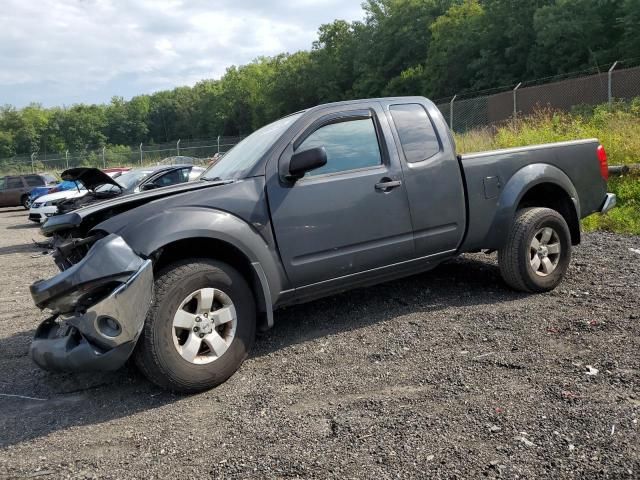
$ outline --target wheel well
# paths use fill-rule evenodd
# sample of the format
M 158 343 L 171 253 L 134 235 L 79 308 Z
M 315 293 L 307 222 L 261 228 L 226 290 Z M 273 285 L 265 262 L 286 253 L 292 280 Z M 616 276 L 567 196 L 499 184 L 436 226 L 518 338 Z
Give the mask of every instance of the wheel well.
M 154 271 L 157 271 L 172 263 L 189 258 L 209 258 L 222 261 L 233 267 L 247 280 L 256 300 L 256 307 L 258 314 L 258 330 L 264 330 L 268 329 L 267 312 L 267 304 L 260 281 L 249 259 L 236 246 L 220 240 L 207 238 L 190 238 L 173 242 L 162 247 L 151 255 L 154 265 Z
M 580 243 L 580 225 L 575 206 L 569 195 L 563 188 L 551 183 L 545 183 L 534 186 L 526 192 L 520 201 L 517 208 L 518 210 L 530 207 L 543 207 L 553 209 L 562 215 L 570 229 L 572 244 L 576 245 Z

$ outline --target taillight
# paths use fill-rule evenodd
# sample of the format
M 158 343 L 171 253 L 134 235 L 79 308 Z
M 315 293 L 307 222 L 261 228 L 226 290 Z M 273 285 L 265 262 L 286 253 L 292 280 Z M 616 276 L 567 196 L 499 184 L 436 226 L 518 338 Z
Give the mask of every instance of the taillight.
M 607 155 L 605 150 L 603 146 L 599 145 L 597 148 L 597 155 L 599 160 L 600 166 L 601 175 L 606 182 L 609 176 Z

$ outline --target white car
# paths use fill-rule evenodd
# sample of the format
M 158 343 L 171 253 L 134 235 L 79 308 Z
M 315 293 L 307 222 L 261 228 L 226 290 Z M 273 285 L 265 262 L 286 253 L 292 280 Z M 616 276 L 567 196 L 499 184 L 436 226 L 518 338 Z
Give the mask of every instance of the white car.
M 85 196 L 89 192 L 83 187 L 79 187 L 79 189 L 67 190 L 41 196 L 34 201 L 30 208 L 28 219 L 34 222 L 44 223 L 50 216 L 55 215 L 58 211 L 57 203 L 64 200 L 78 198 Z

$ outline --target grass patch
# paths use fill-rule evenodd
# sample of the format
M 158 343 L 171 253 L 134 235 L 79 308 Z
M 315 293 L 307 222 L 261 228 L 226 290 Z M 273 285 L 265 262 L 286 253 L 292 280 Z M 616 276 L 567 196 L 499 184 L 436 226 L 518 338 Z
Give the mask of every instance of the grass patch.
M 610 177 L 607 189 L 617 195 L 618 205 L 605 215 L 595 214 L 586 218 L 581 222 L 585 231 L 602 230 L 621 233 L 640 235 L 640 177 L 631 175 L 622 177 Z
M 533 115 L 495 127 L 483 128 L 455 135 L 457 148 L 461 154 L 493 149 L 506 148 L 586 138 L 598 138 L 605 147 L 610 165 L 620 165 L 640 163 L 640 96 L 631 102 L 617 103 L 610 109 L 608 105 L 576 108 L 572 113 L 542 110 Z M 605 215 L 593 215 L 583 220 L 583 228 L 588 231 L 597 230 L 605 230 L 614 232 L 640 235 L 640 176 L 636 174 L 619 177 L 610 177 L 608 190 L 617 195 L 618 206 Z

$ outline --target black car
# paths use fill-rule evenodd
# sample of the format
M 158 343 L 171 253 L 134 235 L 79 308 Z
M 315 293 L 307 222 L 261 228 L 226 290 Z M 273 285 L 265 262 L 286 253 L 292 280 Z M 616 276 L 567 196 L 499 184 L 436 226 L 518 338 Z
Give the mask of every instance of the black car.
M 195 179 L 203 172 L 204 168 L 191 165 L 182 164 L 177 165 L 150 166 L 131 170 L 114 179 L 97 168 L 75 168 L 64 171 L 61 176 L 63 180 L 81 182 L 90 193 L 84 196 L 65 200 L 58 204 L 58 214 L 66 213 L 96 202 L 122 195 L 126 195 L 187 182 Z

